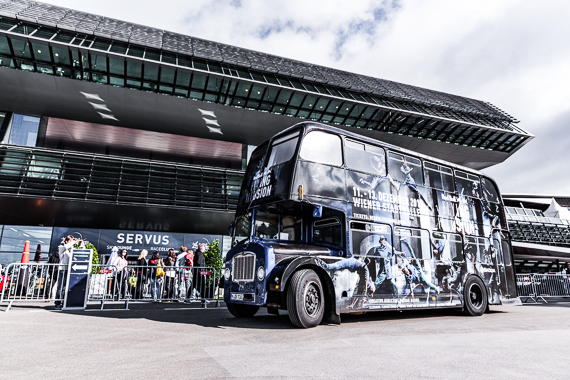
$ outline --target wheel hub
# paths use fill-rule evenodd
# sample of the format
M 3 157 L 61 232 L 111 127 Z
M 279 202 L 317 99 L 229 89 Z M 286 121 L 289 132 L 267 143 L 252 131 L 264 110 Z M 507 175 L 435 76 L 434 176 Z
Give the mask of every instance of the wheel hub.
M 308 315 L 312 316 L 316 315 L 319 310 L 320 306 L 320 298 L 318 289 L 314 283 L 311 283 L 307 285 L 304 297 L 305 301 L 305 310 Z
M 470 288 L 469 294 L 471 301 L 472 305 L 478 308 L 482 305 L 483 300 L 482 299 L 482 293 L 481 289 L 477 286 L 473 284 Z

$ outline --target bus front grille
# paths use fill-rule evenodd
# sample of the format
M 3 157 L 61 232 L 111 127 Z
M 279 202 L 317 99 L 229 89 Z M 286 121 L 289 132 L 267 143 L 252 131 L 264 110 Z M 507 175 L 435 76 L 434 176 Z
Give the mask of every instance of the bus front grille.
M 256 262 L 255 254 L 251 253 L 245 253 L 247 254 L 236 255 L 232 260 L 232 278 L 234 282 L 253 282 L 255 274 L 255 260 Z

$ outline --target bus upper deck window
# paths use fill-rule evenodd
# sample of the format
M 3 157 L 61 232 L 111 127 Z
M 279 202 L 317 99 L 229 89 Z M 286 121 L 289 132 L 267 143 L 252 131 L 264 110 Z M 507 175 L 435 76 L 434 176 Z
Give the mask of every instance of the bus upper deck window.
M 319 131 L 311 131 L 303 139 L 300 152 L 300 158 L 306 160 L 329 165 L 338 166 L 342 166 L 342 155 L 341 140 L 339 136 Z
M 455 170 L 455 176 L 457 191 L 460 196 L 468 196 L 476 198 L 479 198 L 481 189 L 479 177 L 477 175 Z
M 277 139 L 272 142 L 271 152 L 266 167 L 271 167 L 289 161 L 293 157 L 297 145 L 299 132 L 297 131 L 293 133 L 282 137 Z
M 421 163 L 419 159 L 412 157 L 389 152 L 388 159 L 388 171 L 392 178 L 405 183 L 421 185 L 424 185 Z
M 426 185 L 433 188 L 446 191 L 453 192 L 455 191 L 455 188 L 453 180 L 453 173 L 450 168 L 427 162 L 424 162 L 424 169 Z
M 385 152 L 382 148 L 352 140 L 346 138 L 345 143 L 345 161 L 348 168 L 359 171 L 372 174 L 378 176 L 386 176 L 386 163 Z

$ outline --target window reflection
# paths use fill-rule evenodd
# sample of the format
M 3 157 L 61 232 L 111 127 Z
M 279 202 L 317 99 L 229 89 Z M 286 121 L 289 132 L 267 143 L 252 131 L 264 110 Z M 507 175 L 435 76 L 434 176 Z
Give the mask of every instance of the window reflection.
M 27 146 L 36 146 L 40 118 L 38 117 L 14 114 L 5 138 L 2 143 Z
M 41 261 L 47 261 L 52 235 L 52 227 L 46 227 L 22 226 L 9 225 L 3 226 L 3 233 L 0 245 L 0 263 L 4 264 L 20 261 L 25 243 L 26 241 L 30 241 L 30 261 L 34 258 L 35 251 L 39 248 L 41 251 Z

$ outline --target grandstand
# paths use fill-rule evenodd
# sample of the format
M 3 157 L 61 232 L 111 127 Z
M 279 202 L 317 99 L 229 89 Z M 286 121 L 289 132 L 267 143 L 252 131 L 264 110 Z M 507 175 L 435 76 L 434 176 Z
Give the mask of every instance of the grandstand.
M 506 205 L 506 215 L 513 240 L 513 246 L 517 273 L 536 273 L 559 272 L 563 266 L 570 261 L 570 197 L 536 195 L 504 194 L 503 198 Z

